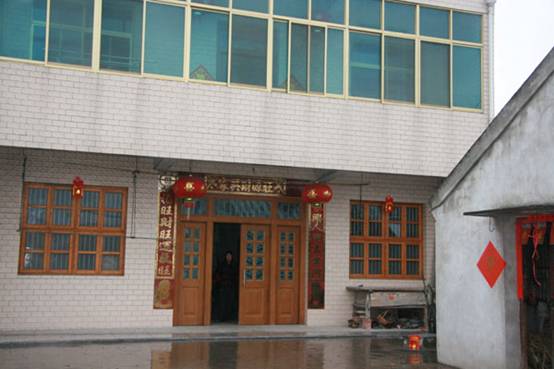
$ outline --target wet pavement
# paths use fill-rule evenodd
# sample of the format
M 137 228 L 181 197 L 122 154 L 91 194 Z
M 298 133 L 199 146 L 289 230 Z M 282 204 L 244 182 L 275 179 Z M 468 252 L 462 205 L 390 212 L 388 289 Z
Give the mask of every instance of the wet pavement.
M 421 352 L 408 352 L 401 339 L 351 338 L 340 339 L 300 339 L 175 343 L 162 342 L 144 343 L 68 345 L 0 348 L 0 368 L 5 369 L 240 369 L 260 369 L 264 368 L 279 369 L 376 369 L 401 368 L 446 369 L 451 367 L 437 364 L 435 347 L 427 344 Z

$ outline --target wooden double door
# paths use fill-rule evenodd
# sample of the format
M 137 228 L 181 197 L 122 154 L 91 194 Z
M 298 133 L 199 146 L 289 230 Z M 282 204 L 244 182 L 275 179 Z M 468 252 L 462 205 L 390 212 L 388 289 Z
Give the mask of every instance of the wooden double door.
M 283 226 L 252 224 L 241 224 L 239 272 L 239 287 L 238 318 L 239 324 L 250 325 L 277 324 L 300 324 L 301 295 L 300 290 L 302 268 L 301 261 L 304 254 L 301 249 L 302 239 L 300 226 Z M 198 325 L 207 324 L 211 321 L 212 255 L 213 224 L 190 222 L 179 222 L 177 236 L 175 301 L 174 308 L 174 325 Z

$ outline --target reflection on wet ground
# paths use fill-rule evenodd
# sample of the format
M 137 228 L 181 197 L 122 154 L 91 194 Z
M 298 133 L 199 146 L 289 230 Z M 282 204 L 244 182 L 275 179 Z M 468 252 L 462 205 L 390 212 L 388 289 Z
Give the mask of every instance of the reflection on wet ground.
M 436 363 L 436 353 L 431 346 L 419 353 L 408 352 L 404 348 L 402 340 L 389 340 L 365 338 L 348 338 L 344 339 L 270 340 L 262 341 L 231 341 L 180 343 L 142 343 L 95 345 L 59 346 L 46 346 L 0 349 L 0 368 L 5 369 L 186 369 L 259 369 L 263 368 L 280 369 L 377 369 L 400 368 L 443 369 L 450 368 Z

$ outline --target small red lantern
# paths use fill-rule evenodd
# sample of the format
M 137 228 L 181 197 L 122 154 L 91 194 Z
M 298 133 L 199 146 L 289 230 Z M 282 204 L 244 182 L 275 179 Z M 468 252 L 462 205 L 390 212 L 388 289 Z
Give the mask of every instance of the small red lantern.
M 204 180 L 200 178 L 191 176 L 178 179 L 175 183 L 172 188 L 175 197 L 179 199 L 184 198 L 184 206 L 188 209 L 192 209 L 194 206 L 194 199 L 203 197 L 206 194 L 207 190 Z
M 72 186 L 72 195 L 74 199 L 80 199 L 83 197 L 84 185 L 84 181 L 78 176 L 74 178 Z
M 387 214 L 391 213 L 393 211 L 394 207 L 394 199 L 390 194 L 386 196 L 385 201 L 384 209 Z
M 306 185 L 302 193 L 302 202 L 307 203 L 318 205 L 329 202 L 332 198 L 333 194 L 332 190 L 329 185 L 316 183 L 314 184 Z
M 422 344 L 422 337 L 418 335 L 412 335 L 408 337 L 408 349 L 411 351 L 420 351 Z

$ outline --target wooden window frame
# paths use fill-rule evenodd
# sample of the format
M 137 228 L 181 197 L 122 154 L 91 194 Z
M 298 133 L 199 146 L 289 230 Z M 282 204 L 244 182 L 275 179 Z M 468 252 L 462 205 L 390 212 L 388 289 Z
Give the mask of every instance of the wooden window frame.
M 86 185 L 84 191 L 92 191 L 99 192 L 99 201 L 97 211 L 97 223 L 96 227 L 80 226 L 80 210 L 91 210 L 80 206 L 83 199 L 77 200 L 72 198 L 70 207 L 66 206 L 67 209 L 71 209 L 71 223 L 67 226 L 53 224 L 52 217 L 55 209 L 65 207 L 54 205 L 54 196 L 55 190 L 72 190 L 72 186 L 60 184 L 25 182 L 23 191 L 21 219 L 21 231 L 18 270 L 18 274 L 27 275 L 97 275 L 124 276 L 127 208 L 127 201 L 128 189 L 123 187 L 92 186 Z M 25 254 L 30 252 L 37 253 L 32 250 L 25 250 L 26 236 L 28 232 L 39 232 L 45 234 L 45 242 L 43 252 L 43 269 L 24 269 Z M 27 218 L 29 206 L 29 193 L 31 189 L 47 189 L 48 193 L 46 209 L 46 224 L 38 225 L 27 225 Z M 121 213 L 121 223 L 119 227 L 104 227 L 105 205 L 105 193 L 116 192 L 122 194 Z M 51 250 L 51 241 L 54 234 L 70 234 L 69 250 L 65 252 Z M 78 250 L 79 235 L 96 235 L 96 251 L 92 252 Z M 78 254 L 96 254 L 96 264 L 94 270 L 78 270 Z M 69 254 L 68 269 L 62 270 L 52 269 L 50 263 L 51 254 Z M 120 236 L 120 252 L 105 252 L 103 248 L 104 236 Z M 119 269 L 111 271 L 102 271 L 102 259 L 104 255 L 119 255 Z
M 360 236 L 353 236 L 350 228 L 349 249 L 349 275 L 350 279 L 393 279 L 416 280 L 422 279 L 424 275 L 425 260 L 424 255 L 425 246 L 424 239 L 424 207 L 422 204 L 408 203 L 395 203 L 395 209 L 401 209 L 401 237 L 392 237 L 389 233 L 389 224 L 398 223 L 397 221 L 389 222 L 389 217 L 384 211 L 384 202 L 351 200 L 350 205 L 350 214 L 352 215 L 352 206 L 362 204 L 364 216 L 363 223 L 363 234 Z M 381 237 L 369 236 L 369 210 L 370 206 L 379 206 L 382 212 L 381 229 Z M 351 257 L 350 249 L 352 244 L 363 244 L 363 274 L 351 274 L 350 262 L 361 258 Z M 381 274 L 369 274 L 369 244 L 381 244 L 381 259 L 371 258 L 371 260 L 381 260 Z M 410 245 L 419 245 L 419 270 L 417 274 L 407 274 L 407 263 L 416 261 L 416 259 L 407 259 L 407 247 Z M 407 214 L 407 208 L 417 208 L 418 220 L 418 237 L 407 238 L 407 224 L 416 224 L 416 222 L 408 221 Z M 389 245 L 401 245 L 401 259 L 389 259 Z M 400 274 L 389 274 L 389 261 L 400 260 L 402 267 Z M 350 216 L 350 226 L 355 221 Z

